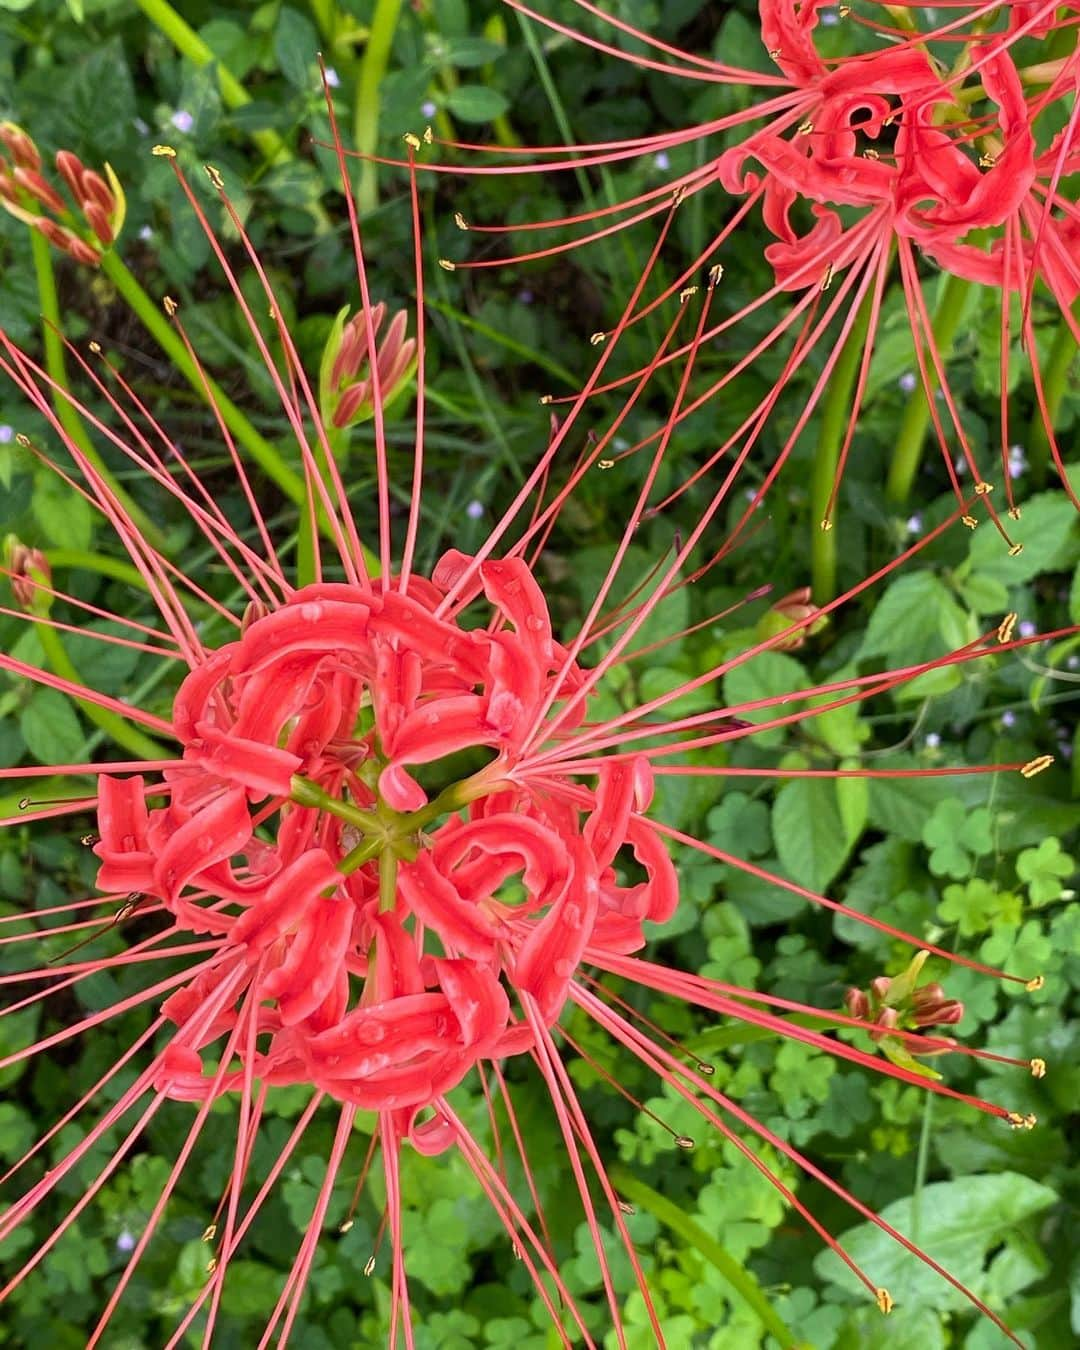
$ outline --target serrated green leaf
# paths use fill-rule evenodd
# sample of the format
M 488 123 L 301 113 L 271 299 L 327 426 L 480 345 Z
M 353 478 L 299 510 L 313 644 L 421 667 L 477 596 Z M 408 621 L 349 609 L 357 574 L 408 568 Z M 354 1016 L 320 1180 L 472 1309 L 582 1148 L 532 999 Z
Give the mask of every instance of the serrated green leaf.
M 773 833 L 780 861 L 787 872 L 797 882 L 816 892 L 823 892 L 841 870 L 851 851 L 853 843 L 842 815 L 834 783 L 830 780 L 798 779 L 785 784 L 777 793 L 772 812 Z
M 36 689 L 23 710 L 20 719 L 20 729 L 30 754 L 41 764 L 64 764 L 76 761 L 84 743 L 85 735 L 71 701 L 58 691 L 45 687 Z

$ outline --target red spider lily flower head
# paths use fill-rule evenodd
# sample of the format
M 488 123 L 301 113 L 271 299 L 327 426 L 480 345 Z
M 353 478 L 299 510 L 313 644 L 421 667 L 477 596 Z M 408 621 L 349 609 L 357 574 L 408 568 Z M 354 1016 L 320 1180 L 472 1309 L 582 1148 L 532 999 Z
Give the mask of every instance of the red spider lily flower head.
M 908 1248 L 916 1247 L 713 1083 L 710 1070 L 619 993 L 629 985 L 797 1039 L 815 1049 L 956 1099 L 1011 1125 L 1026 1119 L 851 1043 L 867 1022 L 678 970 L 640 956 L 649 925 L 670 921 L 680 896 L 673 849 L 746 870 L 808 903 L 852 914 L 837 902 L 735 857 L 665 821 L 656 781 L 687 775 L 717 787 L 738 776 L 887 777 L 924 770 L 745 766 L 726 754 L 747 738 L 899 687 L 919 675 L 1027 646 L 1006 624 L 935 660 L 838 677 L 824 686 L 730 703 L 718 683 L 728 672 L 811 629 L 900 565 L 892 561 L 845 596 L 820 607 L 787 596 L 783 631 L 754 637 L 689 678 L 597 713 L 604 687 L 635 688 L 659 645 L 641 632 L 660 604 L 714 567 L 717 513 L 731 505 L 734 476 L 718 476 L 694 526 L 644 579 L 632 574 L 630 544 L 646 515 L 686 388 L 675 398 L 596 596 L 572 633 L 558 636 L 537 561 L 572 490 L 605 459 L 640 390 L 570 466 L 558 458 L 640 299 L 643 275 L 586 385 L 482 544 L 469 554 L 452 547 L 421 568 L 420 531 L 425 422 L 417 416 L 413 484 L 404 518 L 392 515 L 380 361 L 370 365 L 376 493 L 366 521 L 350 506 L 314 386 L 300 363 L 274 290 L 219 179 L 210 177 L 275 318 L 283 374 L 202 207 L 173 159 L 177 181 L 207 232 L 296 438 L 310 538 L 297 575 L 287 574 L 221 406 L 213 402 L 252 528 L 241 533 L 166 434 L 116 369 L 101 377 L 69 347 L 109 408 L 105 418 L 65 393 L 101 442 L 126 456 L 200 534 L 241 597 L 233 607 L 155 548 L 52 405 L 49 374 L 0 330 L 0 366 L 63 446 L 74 468 L 52 466 L 110 522 L 157 617 L 152 624 L 117 615 L 102 641 L 134 648 L 172 672 L 171 701 L 156 711 L 102 693 L 70 672 L 0 655 L 0 670 L 74 697 L 120 745 L 137 745 L 140 758 L 0 770 L 4 778 L 97 781 L 76 798 L 23 798 L 8 824 L 96 812 L 99 895 L 61 908 L 73 916 L 54 930 L 77 946 L 0 980 L 29 988 L 13 1008 L 30 1007 L 101 972 L 146 970 L 145 986 L 3 1058 L 1 1068 L 46 1054 L 136 1007 L 153 1009 L 150 1026 L 3 1178 L 29 1179 L 0 1217 L 0 1240 L 27 1224 L 100 1146 L 112 1151 L 53 1233 L 27 1251 L 0 1296 L 16 1292 L 145 1136 L 147 1124 L 178 1100 L 189 1128 L 142 1233 L 131 1249 L 87 1343 L 98 1345 L 150 1241 L 168 1241 L 162 1221 L 216 1102 L 237 1102 L 236 1153 L 206 1240 L 214 1245 L 205 1284 L 173 1332 L 177 1344 L 198 1316 L 211 1338 L 236 1256 L 320 1109 L 337 1114 L 325 1177 L 264 1338 L 287 1341 L 364 1112 L 371 1112 L 359 1196 L 377 1147 L 382 1157 L 380 1199 L 390 1240 L 389 1344 L 413 1343 L 401 1177 L 410 1153 L 459 1152 L 505 1228 L 563 1341 L 597 1345 L 593 1324 L 607 1319 L 621 1345 L 626 1332 L 603 1220 L 629 1260 L 657 1345 L 669 1344 L 649 1281 L 562 1054 L 579 1049 L 570 1024 L 581 1015 L 658 1077 L 761 1171 L 856 1272 L 884 1310 L 892 1303 L 741 1133 L 803 1168 Z M 502 1061 L 531 1065 L 547 1093 L 602 1275 L 603 1305 L 588 1317 L 566 1285 Z M 270 1094 L 285 1086 L 307 1089 L 308 1101 L 257 1193 L 247 1188 Z M 914 974 L 893 981 L 914 1024 L 888 1033 L 912 1057 L 941 1047 L 920 1029 L 951 1018 L 936 990 L 916 991 Z M 378 332 L 355 205 L 346 188 L 367 352 Z M 52 587 L 53 611 L 25 616 L 44 637 L 73 628 L 83 600 Z M 696 314 L 684 376 L 689 379 L 713 303 L 714 287 L 676 310 L 671 329 Z M 493 1159 L 453 1094 L 472 1082 L 490 1105 Z M 1000 973 L 866 916 L 876 931 L 992 977 Z M 80 1141 L 40 1170 L 37 1157 L 76 1116 L 87 1126 Z M 417 250 L 417 403 L 424 399 L 423 267 Z M 503 1163 L 507 1127 L 529 1190 L 518 1197 Z M 35 910 L 2 920 L 30 925 L 4 944 L 40 941 Z M 900 558 L 899 564 L 957 525 L 960 508 Z M 959 772 L 1039 771 L 1049 759 Z M 125 943 L 107 956 L 80 949 L 109 936 Z M 736 538 L 760 504 L 757 492 L 733 528 Z M 409 189 L 417 238 L 419 209 L 414 174 Z M 705 695 L 693 713 L 679 700 Z
M 919 986 L 918 979 L 930 954 L 926 950 L 917 953 L 905 970 L 893 977 L 881 976 L 871 981 L 868 994 L 856 988 L 849 989 L 845 997 L 845 1006 L 852 1017 L 869 1025 L 870 1038 L 881 1047 L 893 1062 L 928 1074 L 932 1072 L 914 1058 L 915 1054 L 923 1056 L 945 1053 L 954 1048 L 956 1042 L 943 1038 L 925 1039 L 916 1047 L 895 1034 L 906 1030 L 951 1025 L 960 1022 L 964 1015 L 964 1003 L 947 997 L 942 985 L 935 980 Z
M 406 310 L 396 312 L 381 340 L 379 334 L 387 312 L 386 303 L 380 302 L 372 307 L 370 314 L 360 313 L 347 320 L 348 305 L 338 313 L 325 346 L 320 374 L 320 405 L 325 427 L 340 430 L 371 418 L 374 414 L 374 383 L 371 373 L 369 340 L 375 345 L 378 384 L 384 408 L 406 388 L 415 364 L 416 339 L 406 337 L 408 318 Z
M 672 190 L 679 201 L 721 188 L 733 199 L 706 250 L 632 320 L 637 324 L 707 267 L 722 267 L 726 244 L 755 207 L 774 241 L 765 248 L 775 287 L 713 323 L 704 335 L 732 348 L 740 323 L 748 323 L 748 350 L 689 407 L 716 395 L 763 351 L 785 352 L 784 379 L 823 349 L 829 371 L 807 400 L 808 421 L 830 386 L 851 389 L 842 419 L 821 452 L 832 468 L 815 490 L 815 515 L 826 531 L 833 525 L 841 477 L 853 444 L 882 314 L 894 290 L 908 311 L 920 394 L 885 485 L 897 506 L 907 498 L 926 438 L 936 439 L 957 500 L 965 495 L 959 472 L 982 484 L 981 507 L 1011 548 L 1014 542 L 989 493 L 998 478 L 1010 516 L 1018 518 L 1008 466 L 1010 428 L 1009 368 L 1017 325 L 1011 296 L 1023 296 L 1018 330 L 1033 389 L 1030 440 L 1054 465 L 1078 510 L 1054 432 L 1068 357 L 1080 335 L 1072 307 L 1080 288 L 1076 246 L 1080 219 L 1064 181 L 1077 171 L 1080 123 L 1075 96 L 1080 69 L 1075 8 L 1042 3 L 998 6 L 1009 22 L 991 25 L 989 8 L 936 11 L 881 5 L 877 19 L 842 5 L 839 23 L 867 30 L 878 48 L 826 56 L 818 43 L 823 7 L 814 0 L 759 0 L 762 45 L 779 73 L 767 75 L 679 50 L 582 0 L 574 6 L 636 40 L 630 52 L 511 0 L 512 7 L 583 44 L 685 83 L 733 84 L 756 92 L 757 103 L 706 123 L 627 141 L 529 151 L 494 151 L 497 162 L 429 166 L 452 173 L 547 173 L 658 156 L 723 135 L 736 143 L 665 184 L 605 207 L 527 227 L 576 231 L 570 239 L 515 256 L 454 260 L 456 270 L 543 259 L 667 212 Z M 968 282 L 992 288 L 1001 296 L 1000 472 L 978 462 L 947 367 Z M 1045 364 L 1035 340 L 1032 305 L 1059 323 L 1061 354 Z M 758 437 L 777 400 L 767 393 L 746 422 L 744 436 Z M 936 315 L 927 294 L 939 268 L 953 281 Z M 835 593 L 832 564 L 815 569 L 815 595 L 823 600 Z M 1028 38 L 1053 36 L 1055 59 L 1046 61 Z M 459 222 L 466 229 L 492 236 L 501 227 Z M 762 340 L 759 325 L 775 307 L 779 314 Z M 681 359 L 685 346 L 662 361 Z
M 55 165 L 74 202 L 75 212 L 59 192 L 41 175 L 42 159 L 31 137 L 11 122 L 0 124 L 0 139 L 13 157 L 10 165 L 0 155 L 0 206 L 36 230 L 55 247 L 79 262 L 94 266 L 99 265 L 102 250 L 112 247 L 124 224 L 126 201 L 122 186 L 110 165 L 103 165 L 103 175 L 84 166 L 75 154 L 67 150 L 57 151 Z M 77 227 L 79 220 L 94 238 L 87 238 Z M 43 206 L 49 215 L 40 214 Z

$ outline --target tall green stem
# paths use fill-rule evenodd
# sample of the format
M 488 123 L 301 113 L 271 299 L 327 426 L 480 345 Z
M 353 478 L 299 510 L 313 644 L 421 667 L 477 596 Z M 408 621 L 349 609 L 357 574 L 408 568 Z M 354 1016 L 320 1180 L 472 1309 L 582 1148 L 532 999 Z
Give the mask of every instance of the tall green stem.
M 829 510 L 841 449 L 851 413 L 853 391 L 860 362 L 864 353 L 874 294 L 867 293 L 831 375 L 822 408 L 821 421 L 810 486 L 811 576 L 814 599 L 820 605 L 832 600 L 836 592 L 837 555 L 835 522 Z
M 35 230 L 29 231 L 42 320 L 42 335 L 46 370 L 58 388 L 52 392 L 52 402 L 60 422 L 71 439 L 106 484 L 128 515 L 156 548 L 162 548 L 163 538 L 160 530 L 119 484 L 99 454 L 73 404 L 60 391 L 68 388 L 63 342 L 61 338 L 62 323 L 49 243 Z
M 1050 428 L 1054 427 L 1068 386 L 1071 368 L 1078 355 L 1077 342 L 1067 320 L 1063 317 L 1055 335 L 1046 367 L 1041 373 L 1044 399 Z M 1032 415 L 1027 440 L 1028 459 L 1034 483 L 1041 487 L 1046 481 L 1050 459 L 1050 443 L 1047 424 L 1037 403 Z M 1073 306 L 1073 315 L 1080 320 L 1080 300 Z
M 921 460 L 930 419 L 930 407 L 925 390 L 920 386 L 913 393 L 906 407 L 890 465 L 886 487 L 888 499 L 900 507 L 908 500 Z M 949 359 L 972 282 L 954 275 L 946 281 L 932 327 L 935 344 L 944 365 Z
M 117 744 L 141 759 L 158 760 L 170 758 L 170 751 L 111 710 L 101 707 L 91 700 L 72 696 L 73 700 L 91 722 L 102 730 Z M 59 631 L 46 624 L 38 624 L 36 634 L 49 665 L 55 675 L 81 687 L 86 687 L 65 649 Z
M 212 62 L 216 63 L 220 90 L 225 105 L 234 110 L 252 102 L 251 95 L 185 20 L 166 0 L 138 0 L 139 7 L 148 18 L 182 55 L 201 68 Z M 292 158 L 292 152 L 286 143 L 272 130 L 264 129 L 251 132 L 251 138 L 269 164 Z
M 293 502 L 301 504 L 306 500 L 303 478 L 286 464 L 276 448 L 263 437 L 241 411 L 209 376 L 200 373 L 185 347 L 159 309 L 116 253 L 108 252 L 103 256 L 101 268 L 201 399 L 211 398 L 224 423 L 262 469 Z
M 393 39 L 400 13 L 402 0 L 376 0 L 368 39 L 361 58 L 356 93 L 354 136 L 355 144 L 362 155 L 374 155 L 378 145 L 380 88 L 388 63 Z M 362 215 L 372 211 L 377 204 L 377 165 L 368 158 L 361 163 L 357 195 L 358 205 Z

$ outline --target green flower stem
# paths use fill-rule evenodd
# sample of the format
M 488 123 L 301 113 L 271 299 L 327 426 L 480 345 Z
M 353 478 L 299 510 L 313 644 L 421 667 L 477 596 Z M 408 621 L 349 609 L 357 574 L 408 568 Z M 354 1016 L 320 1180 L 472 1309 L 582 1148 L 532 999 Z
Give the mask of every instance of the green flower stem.
M 359 65 L 359 75 L 357 81 L 354 126 L 354 141 L 361 155 L 372 155 L 378 147 L 380 86 L 385 75 L 403 0 L 376 0 L 368 38 Z M 362 215 L 371 212 L 377 206 L 377 165 L 368 159 L 361 162 L 356 201 Z
M 30 239 L 42 320 L 42 333 L 46 371 L 61 390 L 68 388 L 63 342 L 60 335 L 62 323 L 49 242 L 36 230 L 30 230 Z M 59 420 L 71 439 L 92 465 L 130 517 L 157 548 L 162 548 L 163 538 L 160 530 L 119 484 L 99 454 L 73 404 L 58 390 L 53 390 L 51 399 Z
M 112 711 L 99 706 L 91 700 L 72 696 L 73 700 L 91 722 L 103 731 L 117 744 L 138 757 L 150 760 L 170 759 L 171 751 Z M 45 624 L 39 624 L 35 631 L 49 665 L 55 675 L 82 687 L 86 687 L 65 649 L 59 631 Z
M 54 568 L 69 568 L 91 571 L 103 576 L 129 584 L 145 591 L 149 590 L 145 579 L 133 565 L 124 560 L 89 551 L 58 548 L 45 550 L 50 566 Z
M 899 507 L 907 502 L 921 461 L 926 435 L 930 422 L 930 406 L 924 389 L 920 386 L 912 395 L 905 410 L 889 469 L 886 487 L 888 499 Z M 948 361 L 959 327 L 963 311 L 972 283 L 960 277 L 949 277 L 944 286 L 941 299 L 932 324 L 935 343 L 944 364 Z
M 821 421 L 810 486 L 811 572 L 813 596 L 818 605 L 826 603 L 836 596 L 837 552 L 835 522 L 830 516 L 828 529 L 822 526 L 829 514 L 829 506 L 841 450 L 852 408 L 852 395 L 860 363 L 864 353 L 874 294 L 868 293 L 864 299 L 830 378 L 822 408 Z
M 398 855 L 391 849 L 385 849 L 379 856 L 379 911 L 385 913 L 393 911 L 397 900 L 397 887 Z
M 384 829 L 383 823 L 375 813 L 363 810 L 329 794 L 313 782 L 298 775 L 294 775 L 291 782 L 291 800 L 301 806 L 315 808 L 336 816 L 360 830 L 364 834 L 382 834 Z
M 921 1128 L 916 1160 L 916 1169 L 911 1204 L 909 1235 L 913 1243 L 918 1243 L 921 1214 L 921 1203 L 928 1173 L 932 1118 L 934 1099 L 934 1094 L 928 1091 L 925 1095 Z
M 277 449 L 260 434 L 245 415 L 208 375 L 202 376 L 185 347 L 159 309 L 116 253 L 107 251 L 102 260 L 102 269 L 200 398 L 212 400 L 225 424 L 256 462 L 290 500 L 299 505 L 305 501 L 304 479 L 286 464 Z
M 227 107 L 234 110 L 252 102 L 251 95 L 177 11 L 165 0 L 138 0 L 139 7 L 148 18 L 182 55 L 201 68 L 213 62 L 217 67 L 219 86 L 223 100 Z M 292 152 L 286 143 L 272 130 L 264 129 L 251 132 L 251 138 L 268 163 L 276 163 L 292 158 Z
M 800 1344 L 792 1331 L 775 1310 L 756 1278 L 727 1252 L 722 1245 L 676 1203 L 668 1199 L 621 1166 L 616 1166 L 608 1170 L 611 1184 L 620 1195 L 650 1214 L 679 1237 L 715 1267 L 723 1278 L 785 1350 L 795 1350 Z
M 1055 426 L 1069 382 L 1070 371 L 1078 355 L 1077 342 L 1067 322 L 1063 317 L 1056 332 L 1045 369 L 1041 371 L 1044 397 L 1050 425 Z M 1036 402 L 1028 433 L 1026 449 L 1034 483 L 1041 488 L 1046 481 L 1050 464 L 1050 442 L 1040 406 Z M 1073 315 L 1080 320 L 1080 301 L 1073 306 Z

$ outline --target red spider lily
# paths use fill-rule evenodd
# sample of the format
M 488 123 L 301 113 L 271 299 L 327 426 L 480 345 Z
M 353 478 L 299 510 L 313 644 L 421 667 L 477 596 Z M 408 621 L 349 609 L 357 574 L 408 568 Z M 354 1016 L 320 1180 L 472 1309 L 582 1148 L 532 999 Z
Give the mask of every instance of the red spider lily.
M 659 603 L 683 583 L 736 479 L 726 473 L 688 538 L 621 604 L 610 601 L 677 421 L 714 292 L 703 295 L 678 392 L 596 600 L 572 638 L 557 639 L 534 563 L 571 491 L 604 454 L 653 371 L 646 372 L 611 425 L 555 486 L 560 452 L 640 300 L 643 276 L 587 384 L 484 543 L 472 556 L 451 549 L 425 577 L 417 570 L 423 460 L 424 346 L 423 274 L 416 243 L 417 418 L 412 490 L 403 528 L 393 532 L 380 362 L 371 363 L 379 569 L 363 547 L 319 408 L 270 284 L 215 171 L 209 174 L 275 315 L 280 356 L 275 359 L 203 211 L 174 161 L 178 180 L 207 231 L 295 434 L 311 497 L 315 580 L 290 582 L 242 460 L 222 429 L 259 543 L 250 544 L 116 372 L 83 366 L 112 413 L 96 417 L 0 331 L 0 366 L 66 450 L 74 469 L 52 466 L 111 523 L 159 613 L 153 626 L 111 616 L 138 637 L 108 636 L 170 662 L 178 678 L 167 718 L 3 655 L 0 668 L 122 717 L 173 747 L 158 758 L 2 770 L 4 778 L 98 781 L 75 798 L 40 804 L 28 796 L 5 824 L 97 812 L 98 896 L 63 906 L 79 948 L 102 933 L 94 909 L 113 910 L 112 931 L 136 914 L 150 932 L 113 956 L 75 955 L 0 977 L 7 987 L 30 987 L 7 1011 L 27 1008 L 104 970 L 146 965 L 146 987 L 6 1057 L 0 1067 L 46 1054 L 140 1005 L 159 1009 L 148 1030 L 6 1174 L 32 1178 L 0 1218 L 0 1240 L 15 1232 L 101 1142 L 111 1154 L 53 1234 L 34 1248 L 0 1294 L 16 1290 L 87 1207 L 171 1099 L 185 1102 L 191 1125 L 162 1192 L 87 1343 L 98 1345 L 220 1097 L 238 1100 L 235 1161 L 205 1240 L 213 1245 L 206 1284 L 168 1343 L 179 1344 L 196 1319 L 211 1338 L 231 1263 L 320 1107 L 337 1110 L 337 1127 L 314 1211 L 261 1343 L 289 1339 L 340 1175 L 359 1169 L 361 1186 L 380 1146 L 391 1248 L 390 1344 L 413 1344 L 401 1197 L 402 1153 L 459 1150 L 507 1231 L 564 1343 L 597 1344 L 562 1278 L 501 1061 L 527 1056 L 548 1090 L 602 1274 L 608 1315 L 619 1345 L 627 1339 L 600 1221 L 607 1210 L 630 1261 L 658 1343 L 667 1344 L 647 1279 L 564 1060 L 563 1008 L 580 1009 L 689 1103 L 783 1193 L 888 1311 L 892 1303 L 741 1135 L 746 1131 L 801 1167 L 914 1252 L 915 1246 L 712 1083 L 708 1071 L 592 972 L 780 1033 L 838 1057 L 958 1099 L 1014 1127 L 1034 1122 L 856 1047 L 846 1033 L 881 1029 L 864 1011 L 839 1016 L 642 959 L 645 923 L 669 919 L 679 896 L 671 843 L 768 878 L 768 874 L 668 825 L 651 809 L 656 775 L 736 776 L 740 771 L 890 777 L 899 770 L 741 770 L 694 754 L 894 689 L 926 671 L 1014 650 L 1010 620 L 947 657 L 686 716 L 671 705 L 763 651 L 786 645 L 894 569 L 895 562 L 822 608 L 784 603 L 784 626 L 676 688 L 609 718 L 590 718 L 590 704 L 608 679 L 647 661 L 654 648 L 634 642 Z M 53 395 L 69 397 L 88 426 L 175 500 L 236 582 L 246 607 L 237 615 L 153 548 L 52 408 Z M 503 1104 L 530 1194 L 514 1197 L 498 1132 L 492 1161 L 448 1095 L 469 1075 Z M 308 1085 L 312 1097 L 255 1196 L 244 1190 L 269 1094 L 280 1084 Z M 77 606 L 32 558 L 16 568 L 27 622 L 55 624 L 35 595 Z M 69 1120 L 91 1113 L 99 1094 L 111 1102 L 77 1144 L 42 1173 L 39 1157 Z M 347 191 L 367 352 L 375 349 L 376 321 L 353 200 Z M 890 1032 L 908 1053 L 974 1052 L 919 1032 Z M 863 922 L 944 960 L 999 974 L 866 916 Z M 349 1157 L 358 1111 L 377 1113 L 366 1161 Z M 232 640 L 208 645 L 198 620 L 209 615 L 233 628 Z M 29 926 L 3 943 L 37 942 L 37 910 L 1 921 Z M 1037 773 L 1048 759 L 956 771 Z M 785 879 L 767 878 L 814 905 L 842 907 Z M 898 559 L 899 564 L 956 524 L 967 504 Z M 479 750 L 483 767 L 461 775 L 452 756 Z M 693 579 L 725 554 L 710 542 Z M 821 1031 L 784 1018 L 792 1011 L 820 1019 Z M 674 315 L 666 343 L 693 307 L 684 302 Z M 24 448 L 52 462 L 28 436 Z
M 0 140 L 12 158 L 10 164 L 0 154 L 0 207 L 38 231 L 48 242 L 77 261 L 94 266 L 99 263 L 102 249 L 112 247 L 122 227 L 126 209 L 122 187 L 110 165 L 104 165 L 104 177 L 83 165 L 76 155 L 64 149 L 55 154 L 56 169 L 67 186 L 83 224 L 93 238 L 73 227 L 79 223 L 62 195 L 43 178 L 41 155 L 26 132 L 11 122 L 0 123 Z M 41 215 L 42 206 L 50 214 Z
M 807 421 L 830 384 L 851 388 L 833 445 L 822 446 L 821 487 L 814 494 L 822 530 L 832 527 L 841 477 L 852 447 L 889 280 L 895 273 L 908 315 L 931 425 L 958 501 L 966 495 L 958 474 L 969 471 L 988 515 L 1012 547 L 990 496 L 992 474 L 977 461 L 947 374 L 948 348 L 959 317 L 933 315 L 925 291 L 937 268 L 957 279 L 993 287 L 1001 293 L 1001 473 L 1010 516 L 1018 517 L 1009 470 L 1009 366 L 1015 317 L 1010 297 L 1023 296 L 1018 330 L 1034 384 L 1033 436 L 1044 438 L 1066 490 L 1079 508 L 1052 428 L 1064 378 L 1048 382 L 1036 348 L 1032 298 L 1060 314 L 1062 342 L 1080 340 L 1073 306 L 1080 289 L 1080 216 L 1064 182 L 1080 168 L 1080 115 L 1075 97 L 1080 76 L 1075 7 L 1048 3 L 960 5 L 946 9 L 949 21 L 922 28 L 927 11 L 907 6 L 875 6 L 889 22 L 876 22 L 843 5 L 840 19 L 880 35 L 881 49 L 842 57 L 822 56 L 814 38 L 824 9 L 818 0 L 759 0 L 762 44 L 781 74 L 771 77 L 679 50 L 580 0 L 577 8 L 636 40 L 631 53 L 509 0 L 510 6 L 570 38 L 640 67 L 686 81 L 737 85 L 761 92 L 757 105 L 707 123 L 631 140 L 520 151 L 473 145 L 455 148 L 500 154 L 497 164 L 431 165 L 450 173 L 542 173 L 610 164 L 735 134 L 740 142 L 658 188 L 575 216 L 508 227 L 457 223 L 486 237 L 523 229 L 588 227 L 575 238 L 524 253 L 453 262 L 453 269 L 495 266 L 552 256 L 667 211 L 672 191 L 680 201 L 720 184 L 736 200 L 704 252 L 656 299 L 633 316 L 636 323 L 708 267 L 722 266 L 725 245 L 756 206 L 775 241 L 765 248 L 776 285 L 706 329 L 705 340 L 721 336 L 727 348 L 740 322 L 754 318 L 754 347 L 686 407 L 687 414 L 717 395 L 764 351 L 789 347 L 785 379 L 825 344 L 826 369 L 807 399 Z M 917 463 L 925 426 L 920 421 L 914 443 L 892 466 L 888 489 L 896 501 L 905 499 Z M 732 455 L 738 439 L 756 440 L 775 403 L 769 394 L 705 467 Z M 759 337 L 761 318 L 774 305 L 781 310 L 764 339 Z M 855 356 L 849 373 L 834 373 L 847 344 Z M 684 358 L 684 346 L 665 355 L 664 363 Z M 599 390 L 634 381 L 630 375 Z

